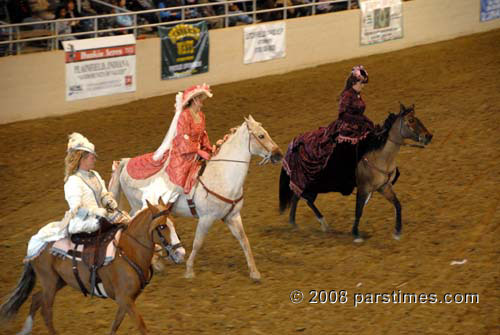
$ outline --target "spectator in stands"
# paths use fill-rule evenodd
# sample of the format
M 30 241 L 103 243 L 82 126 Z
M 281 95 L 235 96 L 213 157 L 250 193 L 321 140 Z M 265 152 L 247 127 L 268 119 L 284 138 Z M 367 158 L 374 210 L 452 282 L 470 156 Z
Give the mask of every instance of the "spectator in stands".
M 292 0 L 276 0 L 275 3 L 275 7 L 278 8 L 282 8 L 286 6 L 284 5 L 288 6 L 287 13 L 287 18 L 291 18 L 296 17 L 296 12 L 294 7 L 293 9 L 293 5 Z M 284 19 L 283 14 L 283 10 L 279 10 L 281 11 L 277 11 L 273 12 L 273 18 L 276 20 L 280 20 Z
M 55 17 L 54 13 L 50 12 L 49 9 L 49 4 L 47 0 L 29 0 L 29 4 L 31 9 L 32 15 L 34 18 L 38 18 L 44 20 L 51 20 L 55 19 Z
M 132 11 L 143 11 L 145 10 L 156 9 L 152 0 L 127 0 L 126 3 L 126 8 Z M 154 13 L 150 13 L 146 14 L 142 14 L 138 16 L 138 20 L 142 20 L 147 22 L 140 22 L 138 23 L 145 24 L 151 24 L 158 23 L 159 21 L 158 16 Z
M 74 20 L 69 22 L 71 29 L 72 33 L 77 33 L 92 30 L 91 22 L 88 20 Z M 84 17 L 76 7 L 74 0 L 67 0 L 65 4 L 66 14 L 65 18 L 77 18 Z M 78 38 L 87 38 L 90 36 L 83 35 L 79 35 Z
M 172 11 L 164 11 L 160 12 L 160 18 L 162 22 L 167 22 L 179 20 L 181 19 L 181 11 L 179 10 L 176 10 Z M 181 6 L 182 4 L 177 0 L 158 0 L 157 3 L 157 7 L 160 9 Z
M 217 14 L 215 9 L 219 6 L 211 5 L 212 6 L 200 7 L 199 6 L 199 11 L 202 17 L 204 17 L 209 29 L 218 28 L 224 27 L 223 26 L 223 20 L 222 18 L 210 19 L 209 17 L 218 15 Z M 209 3 L 213 1 L 207 0 L 199 0 L 199 3 Z
M 253 23 L 253 19 L 248 15 L 243 13 L 235 3 L 231 3 L 230 5 L 229 3 L 229 9 L 228 13 L 231 14 L 239 14 L 241 15 L 233 16 L 229 17 L 229 26 L 235 26 L 238 22 L 242 22 L 246 24 L 250 24 Z
M 58 21 L 56 24 L 57 33 L 58 35 L 69 34 L 72 32 L 72 27 L 71 29 L 70 21 Z M 67 11 L 65 6 L 61 6 L 56 9 L 56 14 L 55 12 L 56 19 L 62 19 L 66 18 L 67 14 Z M 66 36 L 64 37 L 60 37 L 59 40 L 59 45 L 62 50 L 62 41 L 71 40 L 77 39 L 74 37 L 76 36 Z
M 128 15 L 121 15 L 115 17 L 115 25 L 118 27 L 125 28 L 129 28 L 133 26 L 133 21 L 132 16 Z M 117 0 L 113 2 L 113 6 L 114 5 L 121 8 L 121 10 L 117 9 L 114 9 L 114 13 L 122 13 L 127 12 L 129 11 L 126 6 L 126 0 Z M 132 32 L 128 29 L 124 29 L 118 32 L 122 34 L 127 34 Z
M 320 4 L 316 6 L 316 14 L 322 14 L 326 13 L 331 12 L 333 11 L 334 7 L 332 3 L 321 3 L 329 0 L 319 0 L 316 2 L 320 3 Z
M 28 0 L 9 0 L 7 3 L 7 8 L 11 23 L 21 23 L 27 18 L 31 17 L 32 13 Z
M 90 0 L 81 0 L 81 14 L 84 16 L 91 16 L 100 15 L 94 7 Z

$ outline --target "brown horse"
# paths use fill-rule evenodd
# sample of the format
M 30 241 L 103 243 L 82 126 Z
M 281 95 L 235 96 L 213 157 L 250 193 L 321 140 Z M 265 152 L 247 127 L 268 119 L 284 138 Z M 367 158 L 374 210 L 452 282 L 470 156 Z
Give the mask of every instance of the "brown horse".
M 122 233 L 118 244 L 116 257 L 110 264 L 99 269 L 99 275 L 107 295 L 116 301 L 119 307 L 112 325 L 111 334 L 115 334 L 126 313 L 134 320 L 141 334 L 148 334 L 143 319 L 136 309 L 135 300 L 152 277 L 151 263 L 155 243 L 163 246 L 167 251 L 171 249 L 170 241 L 165 238 L 171 234 L 163 234 L 163 230 L 167 229 L 166 219 L 170 211 L 160 199 L 157 207 L 148 203 L 148 207 L 136 215 Z M 44 320 L 50 334 L 56 334 L 53 324 L 52 308 L 56 293 L 62 288 L 68 285 L 80 291 L 80 287 L 72 270 L 72 261 L 54 256 L 49 252 L 53 244 L 49 244 L 38 257 L 25 264 L 22 276 L 17 286 L 8 299 L 0 308 L 0 319 L 7 320 L 14 316 L 29 296 L 35 285 L 38 276 L 42 289 L 33 295 L 29 315 L 20 334 L 30 334 L 36 311 L 41 307 Z M 78 268 L 81 279 L 89 292 L 89 278 L 90 274 L 88 268 L 79 261 Z
M 433 135 L 428 131 L 420 120 L 415 116 L 414 105 L 408 108 L 400 104 L 400 114 L 389 114 L 382 130 L 379 134 L 372 134 L 360 144 L 360 147 L 356 149 L 359 155 L 357 164 L 355 168 L 355 183 L 352 187 L 357 187 L 355 218 L 352 230 L 355 242 L 362 242 L 358 229 L 359 223 L 363 210 L 373 191 L 377 191 L 393 204 L 396 210 L 396 218 L 395 231 L 393 235 L 394 239 L 400 239 L 402 227 L 401 212 L 401 205 L 392 187 L 399 175 L 396 164 L 396 158 L 401 146 L 405 145 L 423 147 L 430 143 Z M 344 195 L 348 195 L 352 192 L 352 188 L 346 192 L 344 185 L 340 188 L 342 176 L 338 176 L 338 171 L 345 167 L 341 155 L 337 156 L 335 149 L 319 179 L 314 185 L 307 186 L 302 195 L 320 223 L 323 231 L 327 231 L 329 227 L 323 216 L 314 203 L 318 193 L 340 192 Z M 295 218 L 297 204 L 300 199 L 289 187 L 290 178 L 284 169 L 282 169 L 280 179 L 280 188 L 279 193 L 281 214 L 290 205 L 289 223 L 296 227 Z M 422 145 L 410 145 L 404 143 L 405 139 L 410 139 Z

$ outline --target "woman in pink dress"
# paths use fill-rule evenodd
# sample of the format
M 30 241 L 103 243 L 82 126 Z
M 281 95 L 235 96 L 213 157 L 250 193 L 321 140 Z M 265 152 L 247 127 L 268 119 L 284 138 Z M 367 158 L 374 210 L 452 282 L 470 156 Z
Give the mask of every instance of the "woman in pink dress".
M 204 98 L 212 96 L 209 86 L 204 84 L 191 87 L 184 92 L 182 103 L 183 109 L 178 118 L 176 129 L 176 133 L 172 141 L 170 152 L 169 162 L 166 170 L 171 182 L 183 188 L 184 193 L 189 193 L 195 182 L 195 175 L 198 171 L 200 158 L 209 160 L 213 152 L 206 130 L 205 117 L 202 108 Z

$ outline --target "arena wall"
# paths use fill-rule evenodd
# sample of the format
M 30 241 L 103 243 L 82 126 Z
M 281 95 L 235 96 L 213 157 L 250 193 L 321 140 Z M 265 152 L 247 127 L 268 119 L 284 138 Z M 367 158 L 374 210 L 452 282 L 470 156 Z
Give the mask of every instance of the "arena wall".
M 137 41 L 137 90 L 133 93 L 127 93 L 69 102 L 65 102 L 65 76 L 64 55 L 62 51 L 45 52 L 0 58 L 0 124 L 36 118 L 66 114 L 80 111 L 121 104 L 136 100 L 175 92 L 195 83 L 207 82 L 214 85 L 286 72 L 351 58 L 392 51 L 500 28 L 500 19 L 484 22 L 479 22 L 480 0 L 416 0 L 404 3 L 403 38 L 396 40 L 369 46 L 360 46 L 360 10 L 354 10 L 288 20 L 286 34 L 286 58 L 247 65 L 243 64 L 243 26 L 210 31 L 210 60 L 208 73 L 178 80 L 161 80 L 160 43 L 158 38 Z

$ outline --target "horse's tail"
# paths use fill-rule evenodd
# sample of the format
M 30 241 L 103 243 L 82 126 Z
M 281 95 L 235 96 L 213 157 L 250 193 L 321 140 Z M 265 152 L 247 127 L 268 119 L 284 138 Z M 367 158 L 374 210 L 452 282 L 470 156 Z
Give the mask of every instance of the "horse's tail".
M 19 309 L 29 296 L 35 285 L 36 281 L 36 274 L 30 262 L 25 263 L 23 272 L 17 286 L 11 294 L 7 299 L 0 307 L 0 320 L 6 321 L 10 319 L 16 315 Z
M 279 208 L 280 214 L 284 214 L 283 213 L 290 205 L 293 194 L 293 191 L 289 188 L 290 178 L 282 166 L 280 177 L 279 194 L 279 200 L 280 204 Z
M 120 176 L 124 167 L 126 163 L 126 159 L 122 159 L 119 161 L 113 161 L 111 178 L 108 187 L 108 191 L 112 193 L 115 200 L 116 200 L 118 204 L 119 206 L 121 194 L 121 187 Z

